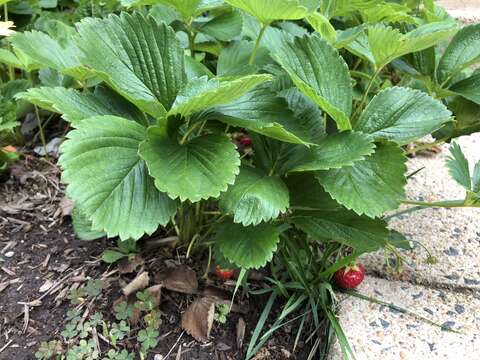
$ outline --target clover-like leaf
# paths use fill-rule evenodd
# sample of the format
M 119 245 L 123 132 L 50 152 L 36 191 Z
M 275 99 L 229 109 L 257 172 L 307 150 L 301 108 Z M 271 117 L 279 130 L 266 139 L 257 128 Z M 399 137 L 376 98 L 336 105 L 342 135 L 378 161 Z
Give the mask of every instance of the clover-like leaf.
M 179 114 L 186 117 L 196 112 L 212 107 L 230 103 L 240 98 L 253 88 L 262 83 L 271 79 L 271 75 L 251 75 L 228 81 L 221 81 L 218 79 L 210 79 L 203 77 L 195 79 L 188 83 L 185 87 L 178 95 L 168 115 L 174 115 Z
M 335 120 L 339 129 L 344 130 L 352 129 L 349 118 L 352 108 L 352 87 L 348 67 L 336 50 L 318 35 L 313 35 L 295 39 L 294 43 L 288 43 L 278 49 L 274 55 L 275 59 L 287 72 L 297 87 Z
M 225 222 L 218 227 L 215 238 L 215 241 L 219 249 L 228 260 L 243 268 L 258 268 L 264 266 L 267 262 L 271 260 L 279 242 L 279 233 L 275 226 L 265 223 L 260 224 L 256 226 L 245 226 L 231 222 Z
M 290 171 L 294 172 L 299 171 L 308 171 L 325 170 L 352 165 L 357 161 L 365 159 L 366 156 L 371 155 L 374 151 L 375 146 L 368 135 L 358 132 L 353 132 L 347 131 L 326 136 L 318 144 L 313 146 L 309 149 L 305 148 L 301 156 L 297 155 L 297 165 L 293 167 Z
M 233 183 L 239 171 L 240 160 L 239 155 L 234 145 L 226 136 L 211 134 L 197 137 L 183 144 L 179 144 L 176 140 L 165 137 L 158 127 L 149 128 L 147 140 L 140 145 L 140 154 L 147 164 L 150 174 L 154 177 L 157 188 L 169 194 L 172 199 L 178 198 L 182 201 L 189 200 L 193 202 L 212 197 L 216 198 Z
M 437 78 L 440 84 L 451 78 L 470 65 L 480 60 L 480 23 L 463 27 L 453 38 L 440 60 L 437 69 Z
M 113 92 L 105 88 L 99 87 L 96 89 L 94 94 L 90 93 L 81 93 L 77 90 L 60 87 L 42 87 L 38 88 L 32 88 L 27 91 L 16 96 L 17 99 L 22 99 L 53 112 L 61 113 L 64 119 L 74 124 L 84 119 L 100 115 L 114 115 L 138 121 L 143 120 L 143 116 L 135 107 Z
M 405 195 L 404 188 L 406 181 L 405 175 L 406 169 L 406 158 L 400 148 L 392 143 L 377 145 L 375 153 L 364 160 L 355 162 L 353 166 L 316 172 L 317 178 L 325 189 L 333 198 L 346 207 L 353 210 L 360 215 L 365 214 L 371 217 L 381 216 L 385 211 L 397 209 Z
M 146 233 L 151 234 L 161 225 L 166 225 L 176 210 L 176 204 L 165 194 L 156 190 L 153 179 L 148 175 L 145 163 L 138 155 L 139 143 L 145 139 L 145 128 L 133 121 L 113 116 L 100 116 L 86 119 L 78 123 L 77 128 L 68 134 L 68 140 L 62 144 L 59 162 L 64 169 L 62 180 L 67 183 L 67 196 L 80 206 L 80 210 L 92 223 L 92 229 L 105 231 L 109 237 L 118 236 L 124 240 L 131 238 L 137 239 Z
M 241 33 L 243 25 L 243 19 L 242 14 L 238 11 L 232 11 L 228 12 L 224 12 L 210 20 L 206 22 L 202 22 L 196 26 L 199 32 L 206 34 L 218 40 L 223 41 L 231 41 Z
M 276 20 L 292 20 L 301 19 L 308 14 L 308 8 L 302 5 L 302 2 L 298 0 L 224 0 L 228 3 L 233 6 L 241 9 L 259 20 L 262 24 L 269 24 Z
M 363 112 L 358 120 L 355 124 L 354 129 L 371 135 L 375 140 L 384 139 L 403 145 L 427 135 L 441 128 L 446 122 L 450 121 L 452 114 L 441 102 L 420 91 L 412 89 L 400 87 L 393 87 L 379 92 L 371 101 Z
M 386 245 L 389 234 L 386 223 L 382 220 L 378 219 L 372 219 L 365 216 L 360 216 L 350 211 L 343 210 L 333 211 L 317 211 L 293 216 L 291 222 L 297 227 L 318 241 L 333 240 L 352 247 L 359 252 L 369 252 L 377 250 Z
M 80 37 L 78 44 L 83 53 L 83 60 L 95 73 L 99 77 L 115 90 L 142 110 L 156 117 L 162 117 L 173 103 L 180 89 L 184 86 L 186 79 L 184 64 L 184 54 L 172 28 L 162 23 L 157 23 L 152 16 L 145 17 L 139 13 L 129 14 L 123 12 L 121 16 L 111 15 L 106 19 L 92 18 L 87 18 L 81 21 L 78 25 Z
M 280 213 L 285 211 L 289 204 L 289 194 L 288 189 L 283 182 L 277 175 L 269 176 L 261 171 L 244 165 L 237 177 L 234 184 L 230 186 L 226 192 L 221 195 L 219 205 L 222 212 L 234 215 L 234 222 L 241 223 L 246 226 L 251 225 L 256 225 L 264 221 L 276 218 Z

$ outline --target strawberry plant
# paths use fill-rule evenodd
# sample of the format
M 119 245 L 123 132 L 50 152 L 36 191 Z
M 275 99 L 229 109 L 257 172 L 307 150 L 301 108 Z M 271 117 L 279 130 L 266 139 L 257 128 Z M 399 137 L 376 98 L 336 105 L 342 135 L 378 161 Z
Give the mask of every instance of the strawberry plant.
M 121 3 L 129 10 L 103 18 L 86 18 L 77 23 L 67 40 L 37 31 L 18 32 L 9 39 L 13 51 L 3 54 L 9 65 L 28 71 L 49 68 L 69 79 L 74 86 L 43 86 L 32 88 L 16 96 L 50 112 L 61 114 L 72 128 L 62 146 L 60 161 L 68 196 L 75 204 L 74 223 L 79 236 L 89 240 L 105 236 L 131 242 L 158 232 L 178 235 L 180 243 L 212 248 L 241 270 L 264 267 L 279 249 L 282 267 L 308 291 L 292 301 L 297 309 L 310 295 L 312 311 L 323 310 L 334 324 L 330 280 L 333 274 L 363 253 L 383 249 L 395 252 L 400 235 L 389 230 L 383 214 L 398 208 L 402 203 L 423 206 L 440 206 L 405 199 L 407 145 L 432 134 L 443 141 L 478 130 L 478 120 L 471 115 L 478 104 L 477 73 L 470 74 L 469 66 L 479 61 L 479 26 L 468 26 L 459 31 L 457 24 L 431 1 L 386 1 L 238 0 L 214 1 L 126 0 Z M 479 206 L 470 194 L 479 192 L 470 180 L 467 198 L 455 206 Z M 155 345 L 155 330 L 140 334 L 145 351 Z M 440 55 L 437 45 L 453 36 L 448 48 Z M 465 167 L 449 165 L 452 171 L 465 179 Z M 316 271 L 299 272 L 303 262 L 311 265 Z M 277 279 L 278 294 L 290 294 Z M 320 287 L 312 292 L 309 278 Z M 333 330 L 345 337 L 336 325 Z

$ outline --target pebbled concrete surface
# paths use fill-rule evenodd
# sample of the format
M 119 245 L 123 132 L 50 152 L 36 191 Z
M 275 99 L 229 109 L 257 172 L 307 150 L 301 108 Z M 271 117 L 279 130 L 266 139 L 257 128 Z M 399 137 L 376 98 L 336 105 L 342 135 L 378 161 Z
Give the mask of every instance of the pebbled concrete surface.
M 418 245 L 413 251 L 401 251 L 406 260 L 403 273 L 399 276 L 388 272 L 385 265 L 383 252 L 379 252 L 365 255 L 362 260 L 368 269 L 382 276 L 422 284 L 442 284 L 448 286 L 480 289 L 480 208 L 469 208 L 441 209 L 437 208 L 421 210 L 392 219 L 389 224 L 391 228 L 401 232 L 410 240 L 421 242 L 438 259 L 438 263 L 433 265 L 425 263 L 427 252 Z M 442 153 L 431 156 L 418 156 L 409 160 L 408 166 L 410 173 L 423 167 L 423 170 L 411 178 L 407 186 L 407 197 L 412 200 L 427 201 L 436 201 L 458 199 L 465 197 L 465 191 L 449 175 L 444 161 L 449 155 L 449 145 L 443 145 Z M 457 139 L 470 163 L 471 171 L 475 162 L 480 160 L 480 133 L 462 137 Z
M 439 327 L 431 325 L 410 315 L 364 300 L 353 297 L 345 297 L 341 302 L 341 306 L 338 316 L 356 354 L 357 360 L 457 360 L 480 360 L 480 294 L 473 292 L 457 292 L 430 288 L 397 281 L 392 281 L 368 277 L 357 290 L 362 294 L 397 305 L 437 323 L 445 329 L 452 329 L 461 332 L 461 334 L 446 331 Z M 329 360 L 344 360 L 337 342 L 329 356 Z

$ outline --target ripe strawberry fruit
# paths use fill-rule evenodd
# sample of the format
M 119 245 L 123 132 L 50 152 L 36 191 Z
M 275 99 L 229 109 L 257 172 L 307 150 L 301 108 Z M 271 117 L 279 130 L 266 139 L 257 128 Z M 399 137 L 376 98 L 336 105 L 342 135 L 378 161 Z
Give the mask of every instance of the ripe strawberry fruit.
M 249 136 L 245 136 L 243 137 L 239 140 L 240 144 L 246 147 L 248 147 L 252 145 L 252 141 L 250 137 Z
M 223 280 L 228 280 L 232 278 L 234 274 L 235 269 L 224 269 L 217 265 L 215 269 L 216 276 L 219 278 Z
M 364 280 L 365 274 L 365 267 L 361 264 L 357 264 L 345 267 L 340 269 L 336 271 L 333 277 L 335 284 L 339 287 L 343 289 L 352 289 L 357 287 Z

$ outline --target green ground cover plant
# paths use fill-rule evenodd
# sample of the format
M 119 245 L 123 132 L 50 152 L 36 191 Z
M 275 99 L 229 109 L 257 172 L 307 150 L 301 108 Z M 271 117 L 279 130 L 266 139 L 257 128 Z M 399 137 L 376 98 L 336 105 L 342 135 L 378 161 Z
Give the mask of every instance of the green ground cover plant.
M 335 294 L 330 281 L 333 273 L 355 261 L 361 254 L 382 249 L 399 257 L 398 249 L 411 247 L 403 236 L 388 229 L 385 215 L 405 204 L 414 205 L 413 211 L 430 206 L 479 206 L 479 164 L 471 174 L 460 148 L 454 144 L 448 165 L 453 177 L 467 190 L 465 199 L 428 203 L 406 199 L 404 188 L 408 179 L 406 163 L 409 154 L 479 131 L 480 75 L 472 66 L 480 61 L 480 24 L 461 27 L 432 1 L 250 0 L 124 0 L 119 14 L 83 18 L 72 27 L 62 22 L 61 31 L 26 30 L 8 37 L 7 47 L 1 50 L 0 62 L 31 75 L 27 91 L 18 91 L 7 101 L 27 102 L 52 114 L 59 113 L 71 128 L 61 148 L 62 179 L 67 185 L 67 195 L 75 204 L 74 225 L 79 237 L 90 240 L 106 236 L 128 243 L 159 232 L 178 235 L 180 244 L 193 251 L 206 251 L 241 269 L 239 283 L 246 285 L 246 271 L 269 266 L 271 288 L 260 292 L 271 294 L 245 356 L 250 359 L 273 332 L 294 317 L 301 322 L 297 338 L 320 332 L 329 340 L 336 333 L 346 357 L 354 355 L 335 316 Z M 283 311 L 269 330 L 261 333 L 276 297 L 286 298 Z M 111 263 L 133 251 L 129 246 L 109 257 Z M 314 345 L 325 354 L 331 341 Z M 427 135 L 434 135 L 435 142 L 423 143 Z M 23 81 L 14 75 L 6 85 Z M 147 344 L 151 334 L 141 334 Z

